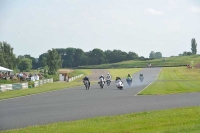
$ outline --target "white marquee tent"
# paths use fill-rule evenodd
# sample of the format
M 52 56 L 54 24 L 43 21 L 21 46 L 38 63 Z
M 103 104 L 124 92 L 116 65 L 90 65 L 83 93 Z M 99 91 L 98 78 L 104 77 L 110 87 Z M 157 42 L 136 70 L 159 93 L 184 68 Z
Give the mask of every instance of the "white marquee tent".
M 9 69 L 8 69 L 1 66 L 0 67 L 0 72 L 9 72 L 14 71 Z

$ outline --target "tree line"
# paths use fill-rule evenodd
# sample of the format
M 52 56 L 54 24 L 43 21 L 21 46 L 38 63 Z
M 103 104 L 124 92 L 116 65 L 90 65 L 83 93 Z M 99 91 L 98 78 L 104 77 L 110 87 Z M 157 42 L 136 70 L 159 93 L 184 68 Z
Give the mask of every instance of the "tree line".
M 40 65 L 36 58 L 32 57 L 29 55 L 19 55 L 17 58 L 16 56 L 13 52 L 13 48 L 6 42 L 0 42 L 0 66 L 8 68 L 13 70 L 18 69 L 22 72 L 25 71 L 29 71 L 32 69 L 36 69 L 41 66 Z M 55 74 L 60 67 L 61 67 L 62 63 L 61 57 L 60 56 L 57 52 L 56 50 L 52 49 L 53 50 L 48 50 L 47 55 L 47 59 L 46 63 L 49 75 L 50 74 Z
M 96 48 L 88 52 L 84 52 L 82 49 L 78 48 L 73 48 L 69 47 L 71 48 L 63 48 L 55 49 L 60 56 L 61 56 L 62 62 L 62 67 L 65 68 L 72 68 L 80 66 L 89 65 L 96 65 L 109 63 L 113 63 L 130 60 L 142 60 L 146 59 L 144 57 L 140 57 L 134 52 L 127 52 L 129 53 L 119 50 L 108 50 L 104 51 L 100 49 Z M 44 53 L 39 56 L 39 65 L 43 67 L 47 65 L 47 59 L 48 53 Z
M 16 56 L 13 52 L 13 48 L 6 42 L 0 42 L 0 66 L 2 66 L 11 69 L 18 69 L 21 71 L 29 71 L 32 69 L 36 69 L 40 67 L 41 67 L 47 70 L 49 74 L 55 74 L 58 69 L 61 68 L 72 68 L 80 66 L 89 65 L 97 65 L 105 63 L 114 63 L 129 60 L 148 60 L 148 58 L 140 57 L 134 52 L 126 52 L 119 50 L 108 50 L 104 51 L 100 49 L 96 48 L 88 52 L 84 52 L 82 49 L 78 48 L 62 48 L 49 50 L 45 53 L 41 54 L 38 59 L 26 54 L 27 55 L 20 55 L 16 57 Z
M 139 57 L 137 53 L 133 52 L 126 52 L 119 50 L 106 50 L 104 51 L 100 49 L 96 48 L 88 52 L 84 52 L 82 49 L 78 48 L 61 48 L 49 50 L 45 53 L 41 54 L 38 59 L 33 57 L 29 55 L 19 55 L 17 58 L 16 56 L 13 52 L 13 48 L 6 42 L 0 42 L 0 66 L 2 66 L 11 69 L 18 69 L 21 71 L 29 71 L 32 69 L 36 69 L 40 67 L 47 69 L 49 74 L 55 74 L 59 68 L 74 68 L 79 66 L 92 65 L 97 65 L 109 63 L 113 63 L 130 60 L 148 60 L 156 58 L 162 58 L 162 54 L 161 52 L 157 52 L 151 51 L 149 58 L 145 58 L 142 56 Z M 197 44 L 195 39 L 194 37 L 191 41 L 191 52 L 183 52 L 183 54 L 179 54 L 182 56 L 187 55 L 197 54 Z

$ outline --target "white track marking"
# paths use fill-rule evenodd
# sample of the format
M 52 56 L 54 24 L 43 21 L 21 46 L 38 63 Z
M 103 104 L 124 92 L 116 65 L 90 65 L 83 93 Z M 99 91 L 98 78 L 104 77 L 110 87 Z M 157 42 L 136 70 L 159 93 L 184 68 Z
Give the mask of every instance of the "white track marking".
M 156 81 L 159 75 L 162 70 L 162 67 L 161 69 L 157 75 L 157 76 L 153 82 L 152 82 L 143 89 L 136 94 L 135 96 L 138 96 L 138 94 L 148 87 L 154 82 Z

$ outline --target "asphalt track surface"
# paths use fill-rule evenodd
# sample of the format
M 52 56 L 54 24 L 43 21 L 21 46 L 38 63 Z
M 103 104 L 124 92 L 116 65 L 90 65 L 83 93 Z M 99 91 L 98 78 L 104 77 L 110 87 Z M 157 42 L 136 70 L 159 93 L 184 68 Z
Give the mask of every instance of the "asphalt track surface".
M 98 84 L 91 85 L 90 90 L 87 90 L 82 86 L 71 89 L 67 89 L 45 93 L 23 97 L 5 100 L 0 100 L 0 130 L 12 129 L 24 127 L 31 125 L 37 125 L 50 123 L 62 121 L 69 121 L 100 116 L 106 116 L 129 113 L 147 111 L 181 107 L 188 106 L 200 106 L 200 93 L 174 94 L 170 95 L 138 96 L 137 93 L 139 92 L 155 80 L 161 68 L 146 68 L 137 73 L 133 77 L 133 83 L 131 87 L 128 86 L 124 79 L 124 90 L 120 90 L 116 88 L 113 81 L 110 86 L 106 86 L 101 90 Z M 143 82 L 140 82 L 139 77 L 139 73 L 143 73 L 145 78 Z

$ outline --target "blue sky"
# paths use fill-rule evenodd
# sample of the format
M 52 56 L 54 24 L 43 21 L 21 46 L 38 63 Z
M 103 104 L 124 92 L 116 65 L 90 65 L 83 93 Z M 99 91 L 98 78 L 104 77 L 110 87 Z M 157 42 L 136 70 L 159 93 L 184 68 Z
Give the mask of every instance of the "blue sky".
M 197 42 L 197 53 L 200 54 L 200 0 L 117 0 L 37 0 L 0 0 L 0 41 L 7 41 L 14 49 L 14 54 L 19 55 L 30 54 L 31 56 L 36 57 L 50 49 L 55 48 L 65 48 L 69 47 L 80 48 L 87 51 L 97 48 L 104 50 L 108 50 L 119 49 L 126 52 L 131 51 L 135 52 L 140 56 L 149 57 L 150 51 L 161 52 L 166 57 L 179 54 L 185 51 L 190 51 L 191 47 L 191 39 L 195 38 Z

